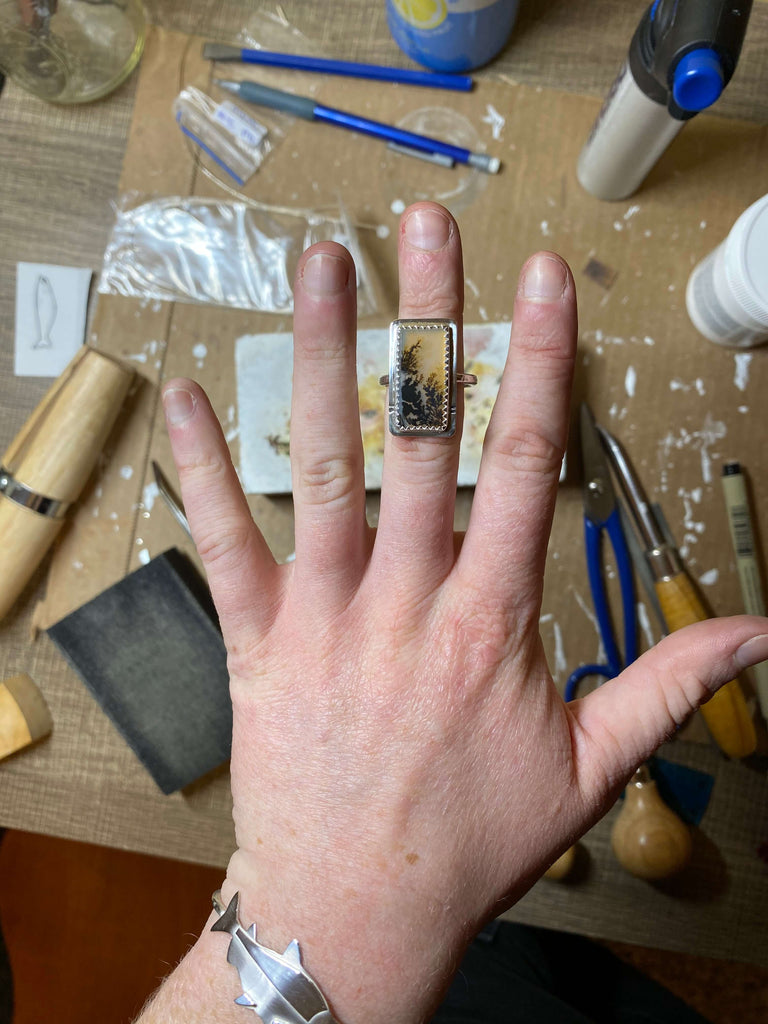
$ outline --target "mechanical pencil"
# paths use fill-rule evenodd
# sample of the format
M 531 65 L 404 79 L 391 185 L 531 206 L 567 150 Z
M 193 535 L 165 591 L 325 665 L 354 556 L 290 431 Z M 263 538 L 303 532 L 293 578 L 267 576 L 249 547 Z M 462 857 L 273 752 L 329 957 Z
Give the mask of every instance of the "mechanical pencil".
M 473 152 L 465 148 L 424 136 L 357 115 L 319 104 L 312 99 L 272 88 L 250 81 L 216 80 L 216 84 L 248 102 L 276 109 L 309 121 L 320 121 L 350 130 L 369 135 L 419 151 L 446 156 L 460 163 L 467 164 L 487 173 L 498 173 L 501 160 L 488 154 Z

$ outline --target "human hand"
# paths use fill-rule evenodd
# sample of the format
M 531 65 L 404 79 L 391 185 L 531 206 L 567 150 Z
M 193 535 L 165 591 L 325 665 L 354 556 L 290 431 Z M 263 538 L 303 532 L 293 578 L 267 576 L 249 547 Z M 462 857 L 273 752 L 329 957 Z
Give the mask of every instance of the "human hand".
M 460 432 L 452 440 L 387 436 L 378 532 L 367 527 L 355 370 L 355 279 L 351 256 L 339 245 L 321 242 L 300 260 L 295 290 L 295 353 L 291 434 L 296 560 L 277 566 L 250 515 L 218 424 L 201 389 L 189 381 L 170 381 L 163 393 L 187 516 L 206 570 L 229 653 L 234 722 L 231 770 L 237 843 L 223 891 L 225 902 L 239 889 L 243 922 L 257 921 L 260 941 L 278 949 L 298 937 L 308 967 L 344 1024 L 419 1021 L 431 1010 L 466 944 L 483 922 L 517 900 L 552 861 L 607 810 L 635 768 L 706 698 L 743 666 L 768 656 L 768 622 L 758 619 L 711 620 L 672 635 L 599 690 L 566 706 L 553 685 L 538 633 L 545 554 L 567 429 L 577 330 L 574 281 L 563 260 L 541 253 L 525 264 L 515 305 L 509 355 L 487 436 L 468 529 L 460 546 L 453 536 L 453 515 Z M 463 275 L 458 228 L 437 204 L 421 203 L 405 211 L 399 237 L 400 317 L 462 318 Z M 208 936 L 208 948 L 225 960 L 220 936 Z

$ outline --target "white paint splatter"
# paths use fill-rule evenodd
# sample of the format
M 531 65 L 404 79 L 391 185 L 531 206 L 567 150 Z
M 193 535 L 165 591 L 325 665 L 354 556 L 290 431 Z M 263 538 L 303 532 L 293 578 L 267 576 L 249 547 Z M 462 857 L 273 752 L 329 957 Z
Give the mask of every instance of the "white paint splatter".
M 623 216 L 625 221 L 627 221 L 634 216 L 640 211 L 640 206 L 636 204 L 630 206 L 627 210 Z
M 197 367 L 201 369 L 208 352 L 207 346 L 203 343 L 197 343 L 192 350 L 193 357 L 197 360 Z
M 700 576 L 699 577 L 698 582 L 702 585 L 707 586 L 711 586 L 717 583 L 719 576 L 719 570 L 715 568 L 707 571 Z
M 696 520 L 693 514 L 693 504 L 701 504 L 702 494 L 702 488 L 695 488 L 691 491 L 687 491 L 681 487 L 677 492 L 683 503 L 684 510 L 683 525 L 687 533 L 688 538 L 694 541 L 698 540 L 698 535 L 703 534 L 706 528 L 706 524 L 702 521 Z
M 677 378 L 672 378 L 669 385 L 671 391 L 680 391 L 689 392 L 695 389 L 698 394 L 702 396 L 706 395 L 706 389 L 702 379 L 698 378 L 693 382 L 689 384 Z
M 476 298 L 479 297 L 480 293 L 479 287 L 477 285 L 472 279 L 467 277 L 465 280 L 465 284 L 467 288 L 471 291 Z
M 634 397 L 636 389 L 637 374 L 635 369 L 631 364 L 627 369 L 625 377 L 625 388 L 626 392 L 629 397 Z
M 542 220 L 540 226 L 542 235 L 547 237 L 551 236 L 551 232 L 549 228 L 549 222 L 546 220 Z
M 383 224 L 379 224 L 376 228 L 376 233 L 377 237 L 381 239 L 385 239 L 389 237 L 390 233 L 390 229 L 387 225 Z
M 505 119 L 491 104 L 487 104 L 486 108 L 487 114 L 482 118 L 483 122 L 491 125 L 492 135 L 495 140 L 500 140 L 505 123 Z
M 651 347 L 655 345 L 655 342 L 653 338 L 649 336 L 643 336 L 643 343 L 648 346 Z
M 84 567 L 83 561 L 76 560 L 72 562 L 72 567 L 78 572 L 82 570 Z
M 618 232 L 623 231 L 624 227 L 624 224 L 620 221 L 614 221 L 613 225 L 614 229 Z
M 711 413 L 707 412 L 701 430 L 690 432 L 682 427 L 677 436 L 670 433 L 660 440 L 658 451 L 660 464 L 662 468 L 662 491 L 666 491 L 666 477 L 670 464 L 670 456 L 673 450 L 682 450 L 689 446 L 699 450 L 701 461 L 702 478 L 705 484 L 711 483 L 712 477 L 710 448 L 719 440 L 723 439 L 727 434 L 727 429 L 725 423 L 713 419 Z
M 155 500 L 159 495 L 159 489 L 157 483 L 153 481 L 145 486 L 143 491 L 142 504 L 145 512 L 149 513 L 152 510 Z
M 752 357 L 752 353 L 748 352 L 741 352 L 734 355 L 735 366 L 734 381 L 735 386 L 741 391 L 745 391 L 749 380 L 749 370 Z
M 144 547 L 138 554 L 138 559 L 141 564 L 144 565 L 148 564 L 151 559 L 150 551 Z
M 120 468 L 120 474 L 122 478 L 126 480 L 130 480 L 133 475 L 134 470 L 132 466 L 129 465 L 125 465 Z
M 401 199 L 394 199 L 390 205 L 390 209 L 393 214 L 398 215 L 402 214 L 406 208 L 406 203 Z

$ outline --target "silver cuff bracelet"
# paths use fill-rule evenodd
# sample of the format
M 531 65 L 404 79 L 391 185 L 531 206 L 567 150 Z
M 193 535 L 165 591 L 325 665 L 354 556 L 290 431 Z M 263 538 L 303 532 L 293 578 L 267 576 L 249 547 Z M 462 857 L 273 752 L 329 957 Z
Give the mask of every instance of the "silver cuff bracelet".
M 256 924 L 245 930 L 237 919 L 239 894 L 235 894 L 226 909 L 221 900 L 221 894 L 218 890 L 212 897 L 213 907 L 219 917 L 210 930 L 228 932 L 231 937 L 226 960 L 238 970 L 243 992 L 235 1001 L 238 1005 L 254 1010 L 265 1024 L 338 1024 L 318 986 L 302 965 L 298 942 L 293 940 L 282 955 L 256 942 Z

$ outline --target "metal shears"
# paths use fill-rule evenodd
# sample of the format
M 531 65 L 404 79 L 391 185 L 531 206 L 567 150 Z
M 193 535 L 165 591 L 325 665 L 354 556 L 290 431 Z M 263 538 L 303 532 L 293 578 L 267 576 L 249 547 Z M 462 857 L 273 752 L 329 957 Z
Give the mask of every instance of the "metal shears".
M 580 436 L 583 473 L 583 498 L 586 559 L 591 594 L 606 660 L 605 664 L 586 664 L 576 669 L 567 680 L 564 696 L 566 701 L 573 699 L 579 682 L 590 674 L 612 679 L 638 657 L 633 568 L 621 521 L 619 507 L 610 474 L 609 461 L 591 410 L 583 402 L 580 413 Z M 624 658 L 620 654 L 614 631 L 603 573 L 602 537 L 605 532 L 609 537 L 614 553 L 623 606 Z

